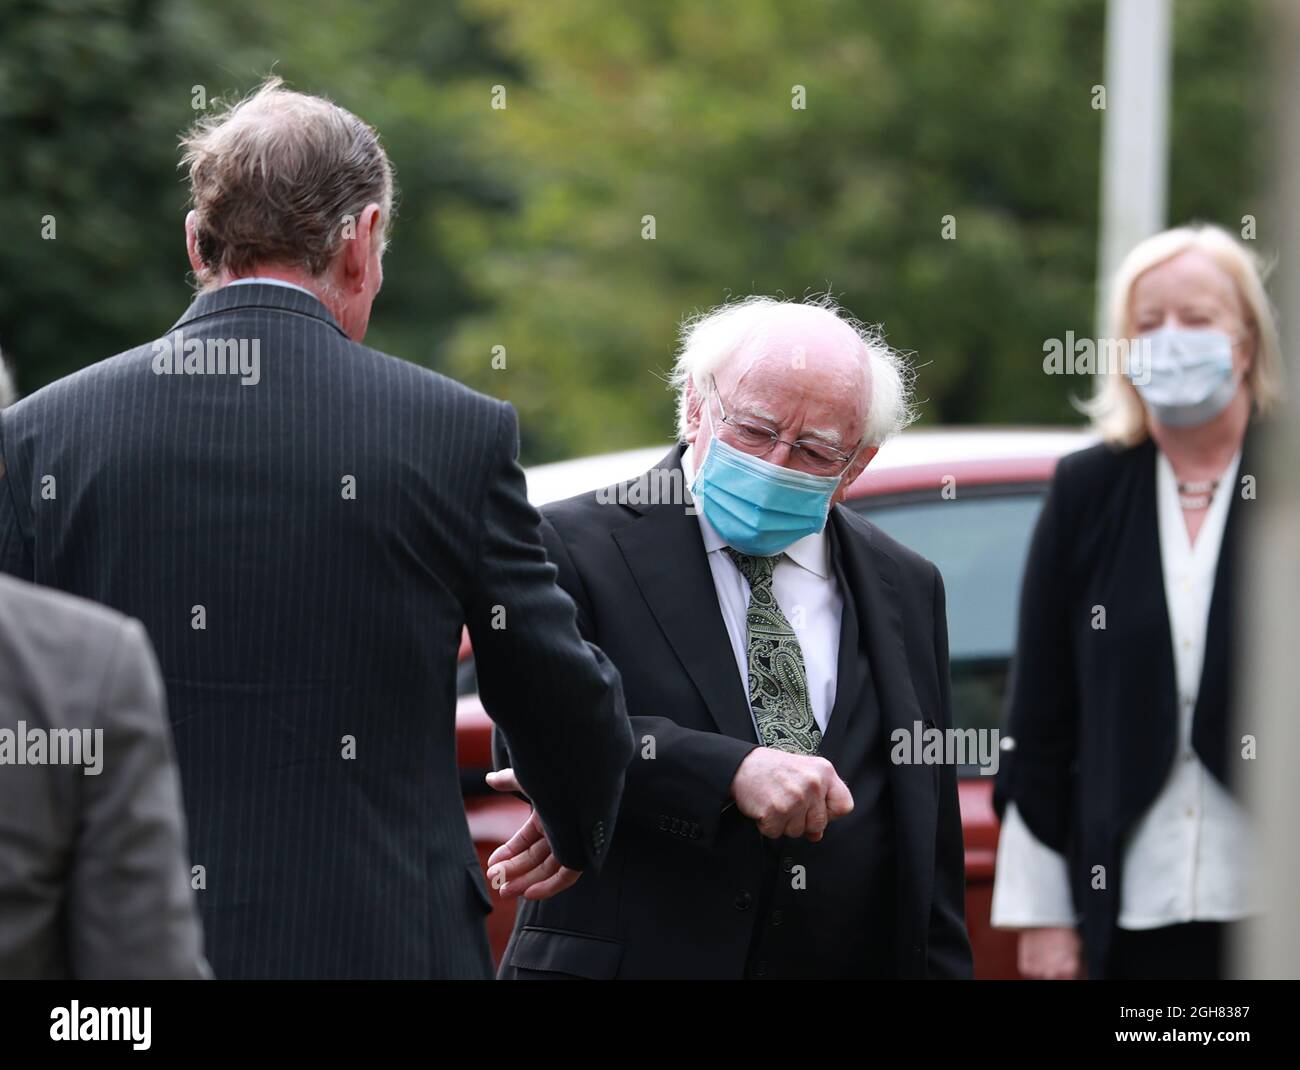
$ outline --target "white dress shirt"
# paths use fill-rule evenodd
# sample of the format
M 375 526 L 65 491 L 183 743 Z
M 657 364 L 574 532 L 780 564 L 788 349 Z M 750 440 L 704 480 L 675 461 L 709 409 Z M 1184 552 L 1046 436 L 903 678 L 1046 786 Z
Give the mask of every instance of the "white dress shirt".
M 309 290 L 299 285 L 279 279 L 263 277 L 248 277 L 232 280 L 227 286 L 256 284 L 275 285 L 298 290 L 311 296 L 319 298 Z
M 1200 684 L 1209 611 L 1222 540 L 1240 459 L 1237 454 L 1222 477 L 1193 545 L 1189 540 L 1172 466 L 1164 454 L 1157 450 L 1157 513 L 1163 577 L 1174 655 L 1178 704 L 1176 758 L 1157 797 L 1130 833 L 1124 848 L 1118 925 L 1126 929 L 1146 929 L 1192 921 L 1240 920 L 1254 911 L 1251 894 L 1254 859 L 1251 825 L 1244 810 L 1203 765 L 1192 746 L 1193 716 Z M 1078 920 L 1071 897 L 1066 859 L 1035 838 L 1012 803 L 1008 803 L 1000 836 L 990 922 L 996 927 L 1013 928 L 1075 925 Z
M 825 733 L 836 695 L 840 629 L 843 600 L 830 560 L 830 541 L 826 529 L 793 542 L 773 570 L 773 594 L 792 627 L 802 651 L 813 715 L 821 733 Z M 732 647 L 743 690 L 748 695 L 747 649 L 748 645 L 746 614 L 749 597 L 749 585 L 725 550 L 728 545 L 708 520 L 700 503 L 695 508 L 720 608 Z M 694 482 L 693 446 L 687 448 L 681 461 L 687 487 Z M 755 721 L 756 738 L 762 740 Z

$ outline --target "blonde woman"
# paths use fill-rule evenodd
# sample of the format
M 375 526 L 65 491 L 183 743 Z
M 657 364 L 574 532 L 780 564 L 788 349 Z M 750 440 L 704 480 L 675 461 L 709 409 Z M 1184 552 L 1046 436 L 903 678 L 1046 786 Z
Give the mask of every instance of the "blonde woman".
M 1251 913 L 1251 829 L 1237 797 L 1249 766 L 1232 740 L 1232 617 L 1235 557 L 1254 496 L 1250 427 L 1281 401 L 1280 354 L 1276 327 L 1254 255 L 1218 226 L 1191 226 L 1156 235 L 1131 250 L 1115 278 L 1111 309 L 1113 337 L 1127 340 L 1125 367 L 1105 371 L 1087 408 L 1104 442 L 1061 460 L 1041 515 L 1026 565 L 1003 762 L 994 801 L 1003 820 L 992 911 L 994 926 L 1020 930 L 1018 962 L 1023 975 L 1040 978 L 1222 977 L 1225 929 Z

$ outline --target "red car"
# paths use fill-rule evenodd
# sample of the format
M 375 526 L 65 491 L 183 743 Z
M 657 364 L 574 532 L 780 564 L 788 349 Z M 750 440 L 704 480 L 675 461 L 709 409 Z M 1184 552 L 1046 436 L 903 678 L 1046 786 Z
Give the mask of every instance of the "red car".
M 947 598 L 954 724 L 958 728 L 1000 728 L 1009 659 L 1013 649 L 1020 582 L 1028 544 L 1047 486 L 1059 457 L 1090 444 L 1091 438 L 1078 430 L 913 430 L 888 443 L 850 490 L 847 506 L 860 511 L 889 534 L 936 563 L 944 576 Z M 989 921 L 998 825 L 992 806 L 993 779 L 971 766 L 958 769 L 966 871 L 966 912 L 977 978 L 1016 978 L 1014 934 L 990 928 Z M 529 813 L 526 803 L 488 790 L 482 776 L 490 767 L 491 723 L 478 700 L 472 655 L 467 641 L 462 644 L 457 733 L 465 808 L 481 862 L 518 829 Z M 529 496 L 538 506 L 636 476 L 664 457 L 666 446 L 539 466 L 528 471 Z M 499 962 L 514 922 L 514 901 L 500 901 L 488 921 L 493 954 Z

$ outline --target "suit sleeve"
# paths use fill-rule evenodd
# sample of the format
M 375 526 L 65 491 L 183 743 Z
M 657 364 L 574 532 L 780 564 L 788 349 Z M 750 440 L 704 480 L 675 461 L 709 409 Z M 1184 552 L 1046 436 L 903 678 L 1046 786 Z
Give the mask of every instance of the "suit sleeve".
M 178 776 L 159 674 L 147 639 L 139 622 L 125 621 L 118 632 L 102 692 L 103 700 L 97 725 L 102 730 L 99 773 L 77 776 L 82 786 L 82 811 L 70 882 L 69 947 L 74 976 L 86 979 L 123 978 L 199 979 L 211 976 L 202 952 L 201 928 L 189 879 L 185 823 Z
M 524 476 L 517 462 L 518 429 L 512 407 L 500 406 L 498 433 L 479 522 L 480 551 L 466 612 L 484 708 L 509 738 L 516 777 L 539 813 L 553 851 L 561 864 L 578 870 L 597 869 L 606 854 L 618 812 L 632 743 L 619 674 L 603 653 L 580 636 L 573 602 L 555 583 L 556 569 L 548 562 L 539 533 L 540 516 L 527 499 Z
M 1021 818 L 1037 840 L 1059 854 L 1068 854 L 1074 795 L 1078 729 L 1077 687 L 1070 622 L 1070 561 L 1065 547 L 1073 526 L 1064 514 L 1062 484 L 1068 478 L 1068 458 L 1061 462 L 1034 531 L 1022 584 L 1017 647 L 1010 674 L 1006 738 L 993 799 L 1000 820 L 1009 801 L 1014 801 Z
M 731 801 L 731 784 L 739 765 L 758 744 L 717 733 L 686 728 L 665 716 L 634 716 L 630 718 L 637 751 L 628 768 L 622 811 L 623 819 L 706 848 L 714 844 Z M 585 636 L 594 637 L 585 585 L 566 544 L 554 525 L 543 516 L 542 533 L 549 558 L 559 569 L 559 583 L 577 603 L 579 626 Z M 502 740 L 497 736 L 495 756 L 499 768 L 511 761 Z
M 4 413 L 0 413 L 0 571 L 29 581 L 34 579 L 34 564 L 31 549 L 23 533 L 19 516 L 19 497 L 25 495 L 25 488 L 15 484 L 17 477 L 15 461 L 8 443 L 9 430 Z
M 934 889 L 931 905 L 927 945 L 926 976 L 931 978 L 970 979 L 973 974 L 973 960 L 965 919 L 965 855 L 955 765 L 943 764 L 938 767 L 940 789 L 936 827 Z M 933 600 L 934 640 L 940 699 L 940 730 L 945 731 L 953 726 L 945 588 L 941 575 L 935 567 Z

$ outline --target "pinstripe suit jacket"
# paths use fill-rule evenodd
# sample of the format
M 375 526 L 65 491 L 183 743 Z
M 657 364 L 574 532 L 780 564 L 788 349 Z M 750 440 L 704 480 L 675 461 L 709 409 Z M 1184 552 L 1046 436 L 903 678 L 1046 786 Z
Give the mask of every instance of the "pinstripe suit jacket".
M 0 568 L 112 606 L 146 624 L 164 673 L 181 774 L 209 958 L 218 977 L 488 977 L 491 969 L 483 919 L 490 905 L 463 814 L 455 756 L 455 664 L 462 625 L 471 629 L 485 707 L 510 734 L 520 779 L 540 811 L 559 859 L 574 868 L 597 868 L 604 855 L 632 745 L 617 673 L 601 653 L 579 638 L 572 601 L 555 586 L 517 460 L 514 410 L 430 371 L 353 343 L 314 297 L 286 287 L 250 283 L 201 294 L 164 339 L 95 364 L 10 407 L 0 421 Z M 218 370 L 227 342 L 259 353 L 255 374 Z M 163 340 L 179 355 L 168 371 Z

